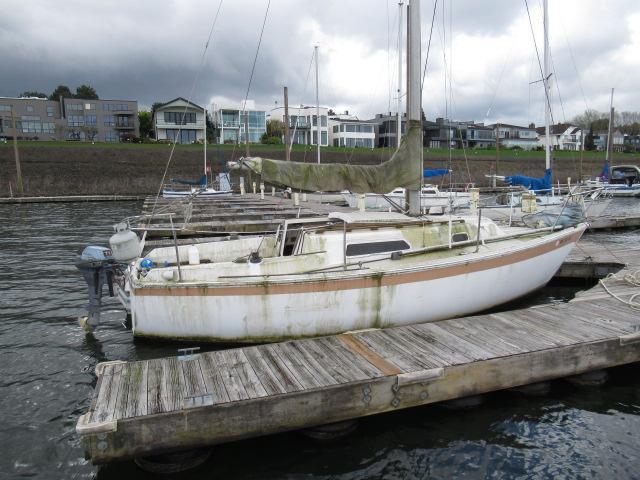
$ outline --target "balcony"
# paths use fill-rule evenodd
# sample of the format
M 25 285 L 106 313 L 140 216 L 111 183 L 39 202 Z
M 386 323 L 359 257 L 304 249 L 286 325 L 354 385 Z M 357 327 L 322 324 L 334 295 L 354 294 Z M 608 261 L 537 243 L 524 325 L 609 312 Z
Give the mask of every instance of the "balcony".
M 118 129 L 135 129 L 135 123 L 131 122 L 117 122 L 114 126 L 113 128 Z
M 183 129 L 204 129 L 204 121 L 200 120 L 192 123 L 180 124 L 172 122 L 166 122 L 163 120 L 157 120 L 154 128 L 167 129 L 165 128 L 174 129 L 180 128 Z

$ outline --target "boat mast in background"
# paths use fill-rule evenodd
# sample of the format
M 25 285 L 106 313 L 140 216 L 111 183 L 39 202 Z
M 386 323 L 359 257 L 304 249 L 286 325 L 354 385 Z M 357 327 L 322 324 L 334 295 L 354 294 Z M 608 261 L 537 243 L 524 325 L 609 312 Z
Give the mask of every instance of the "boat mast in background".
M 402 118 L 401 109 L 401 96 L 402 74 L 402 54 L 403 10 L 403 3 L 401 0 L 398 4 L 399 7 L 398 12 L 398 74 L 397 97 L 397 118 L 396 141 L 396 150 L 399 148 L 402 134 L 401 129 L 401 122 Z
M 551 168 L 551 148 L 550 125 L 550 95 L 549 70 L 550 56 L 548 30 L 548 0 L 543 0 L 543 13 L 544 35 L 544 59 L 543 82 L 545 94 L 545 168 L 547 170 Z
M 407 133 L 413 126 L 422 131 L 421 118 L 421 36 L 420 13 L 420 0 L 410 0 L 408 7 L 408 22 L 407 41 L 408 45 L 407 58 L 407 118 L 406 129 Z M 420 190 L 420 185 L 417 185 L 413 188 L 408 188 L 407 193 L 408 211 L 409 215 L 419 215 L 421 203 Z M 422 152 L 422 135 L 412 135 L 409 140 L 417 143 L 414 146 L 416 152 Z M 420 174 L 419 178 L 421 179 L 423 174 L 423 165 L 420 161 Z
M 285 123 L 284 127 L 285 153 L 285 160 L 290 162 L 290 143 L 291 145 L 290 136 L 290 126 L 289 128 L 290 122 L 289 116 L 288 93 L 288 87 L 284 85 L 284 109 Z
M 607 140 L 607 145 L 605 157 L 605 164 L 610 170 L 610 164 L 612 148 L 613 148 L 612 135 L 613 126 L 614 110 L 613 104 L 614 88 L 611 89 L 610 112 Z
M 317 163 L 320 164 L 320 157 L 321 129 L 321 122 L 319 106 L 319 82 L 318 65 L 319 61 L 318 52 L 318 47 L 316 44 L 315 49 L 315 66 L 316 88 L 316 130 L 317 136 L 316 140 L 317 148 Z
M 206 179 L 206 183 L 208 184 L 207 169 L 207 109 L 205 108 L 203 109 L 204 117 L 204 171 L 203 171 Z M 213 177 L 211 180 L 213 181 Z

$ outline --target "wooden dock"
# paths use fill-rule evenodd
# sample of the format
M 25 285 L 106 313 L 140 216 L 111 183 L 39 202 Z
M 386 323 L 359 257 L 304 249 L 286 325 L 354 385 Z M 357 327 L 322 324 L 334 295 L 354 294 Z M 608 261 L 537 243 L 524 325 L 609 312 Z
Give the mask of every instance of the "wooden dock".
M 154 196 L 147 197 L 142 208 L 143 219 L 138 224 L 148 230 L 146 238 L 166 237 L 171 235 L 171 220 L 176 230 L 177 235 L 182 237 L 202 235 L 247 234 L 254 234 L 266 232 L 275 232 L 285 219 L 323 216 L 336 211 L 352 211 L 353 209 L 339 205 L 305 201 L 300 200 L 296 206 L 293 199 L 267 195 L 262 199 L 258 193 L 215 198 L 209 197 L 195 197 L 189 202 L 172 199 L 159 198 L 157 202 Z M 148 217 L 154 212 L 153 218 Z
M 640 290 L 622 278 L 640 267 L 640 248 L 609 253 L 627 266 L 604 284 L 620 299 L 616 299 L 599 285 L 577 296 L 572 302 L 380 330 L 370 330 L 333 336 L 140 361 L 103 363 L 96 365 L 97 383 L 89 410 L 77 420 L 77 433 L 85 440 L 86 454 L 95 464 L 215 444 L 313 426 L 444 401 L 640 361 L 640 317 L 637 310 L 625 303 Z M 596 259 L 593 244 L 591 254 L 577 251 L 574 260 Z

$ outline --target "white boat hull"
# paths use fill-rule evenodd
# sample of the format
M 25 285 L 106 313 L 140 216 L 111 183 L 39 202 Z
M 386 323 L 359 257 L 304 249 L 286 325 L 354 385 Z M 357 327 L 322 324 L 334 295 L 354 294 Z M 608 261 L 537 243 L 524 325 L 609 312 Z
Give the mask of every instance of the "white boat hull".
M 221 191 L 209 188 L 201 190 L 163 190 L 163 198 L 183 198 L 188 196 L 209 197 L 227 197 L 233 194 L 232 190 L 227 190 Z
M 472 253 L 458 257 L 414 266 L 409 270 L 381 273 L 346 273 L 341 277 L 316 274 L 313 279 L 301 280 L 289 277 L 269 281 L 268 285 L 251 281 L 220 286 L 209 285 L 167 286 L 132 288 L 131 299 L 133 332 L 136 336 L 218 342 L 262 342 L 340 333 L 359 329 L 380 328 L 434 321 L 474 313 L 521 297 L 545 285 L 557 270 L 587 227 L 582 225 L 546 236 L 525 247 L 513 248 L 507 252 L 484 255 Z

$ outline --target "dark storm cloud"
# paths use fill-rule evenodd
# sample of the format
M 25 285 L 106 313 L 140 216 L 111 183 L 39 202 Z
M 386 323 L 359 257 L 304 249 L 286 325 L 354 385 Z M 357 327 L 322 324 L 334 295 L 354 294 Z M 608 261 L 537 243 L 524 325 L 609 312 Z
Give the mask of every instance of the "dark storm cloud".
M 87 3 L 79 0 L 58 2 L 6 0 L 0 20 L 0 56 L 4 64 L 0 76 L 0 96 L 14 96 L 27 89 L 50 93 L 59 83 L 74 88 L 85 82 L 94 86 L 102 98 L 137 99 L 142 106 L 190 94 L 196 73 L 201 72 L 192 100 L 204 106 L 210 102 L 239 102 L 244 99 L 267 0 L 224 1 L 202 70 L 200 56 L 219 1 L 191 0 Z M 395 60 L 397 0 L 330 0 L 324 1 L 272 0 L 249 97 L 266 110 L 281 100 L 282 85 L 288 85 L 292 104 L 314 102 L 313 75 L 306 81 L 313 45 L 320 44 L 321 104 L 349 109 L 364 117 L 388 109 L 395 86 Z M 462 119 L 538 122 L 542 94 L 528 83 L 540 77 L 536 63 L 532 72 L 533 44 L 523 1 L 440 0 L 436 20 L 424 99 L 428 118 L 444 115 Z M 637 89 L 640 62 L 627 51 L 640 43 L 639 33 L 631 19 L 640 17 L 638 2 L 623 0 L 605 3 L 551 0 L 552 46 L 557 81 L 568 118 L 585 109 L 585 96 L 589 107 L 605 109 L 610 82 L 619 82 L 619 97 L 629 109 L 639 110 Z M 445 107 L 443 41 L 449 49 L 449 28 L 453 28 L 453 103 Z M 422 0 L 423 49 L 426 45 L 434 2 Z M 541 50 L 540 2 L 529 1 L 538 43 Z M 613 79 L 608 72 L 612 61 L 624 63 L 625 75 Z M 559 97 L 554 93 L 556 116 L 560 120 Z

